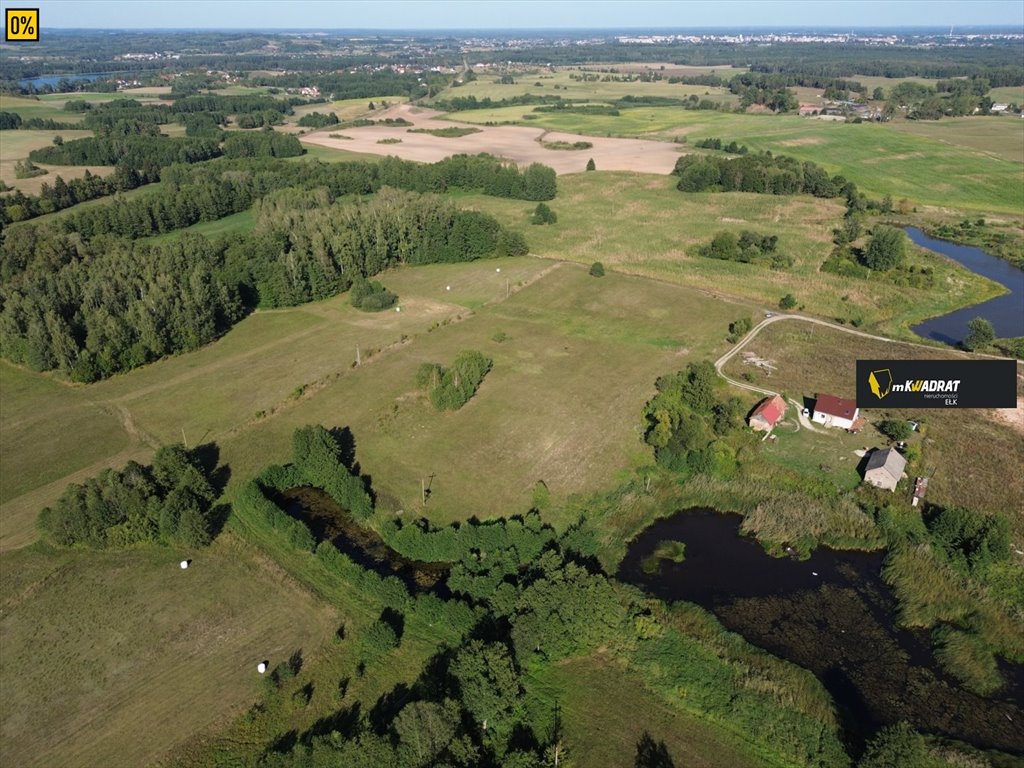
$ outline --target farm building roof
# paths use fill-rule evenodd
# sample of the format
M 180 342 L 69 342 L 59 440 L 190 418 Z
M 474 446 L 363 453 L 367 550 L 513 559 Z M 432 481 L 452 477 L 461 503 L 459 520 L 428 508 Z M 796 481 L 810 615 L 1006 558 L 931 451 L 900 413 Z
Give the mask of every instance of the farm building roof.
M 773 426 L 780 420 L 785 413 L 787 405 L 781 396 L 776 395 L 762 401 L 755 409 L 751 415 L 751 418 L 760 416 Z
M 885 449 L 877 449 L 872 452 L 865 467 L 865 474 L 877 469 L 882 469 L 898 481 L 902 475 L 906 465 L 906 459 L 894 448 L 889 448 Z
M 838 397 L 827 394 L 818 394 L 814 409 L 817 412 L 824 413 L 833 416 L 851 420 L 852 421 L 857 410 L 856 401 Z

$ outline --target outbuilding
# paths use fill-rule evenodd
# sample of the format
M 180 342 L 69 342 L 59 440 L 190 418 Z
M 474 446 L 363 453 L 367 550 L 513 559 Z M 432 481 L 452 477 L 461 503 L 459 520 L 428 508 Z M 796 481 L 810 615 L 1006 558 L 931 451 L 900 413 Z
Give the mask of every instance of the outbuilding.
M 781 420 L 785 414 L 787 407 L 783 398 L 777 394 L 760 402 L 748 418 L 748 424 L 754 431 L 767 432 L 773 429 Z
M 872 451 L 865 466 L 864 475 L 864 481 L 879 488 L 894 491 L 903 474 L 906 464 L 906 460 L 894 447 L 885 449 L 876 449 Z

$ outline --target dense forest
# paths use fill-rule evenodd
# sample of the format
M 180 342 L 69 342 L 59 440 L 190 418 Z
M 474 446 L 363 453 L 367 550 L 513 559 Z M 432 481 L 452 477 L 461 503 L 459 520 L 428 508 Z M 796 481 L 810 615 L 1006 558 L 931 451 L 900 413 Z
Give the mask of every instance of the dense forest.
M 105 206 L 97 206 L 65 217 L 53 226 L 89 237 L 108 232 L 136 237 L 170 231 L 244 210 L 269 191 L 290 187 L 306 189 L 325 188 L 335 197 L 351 194 L 367 194 L 386 186 L 425 192 L 443 192 L 452 188 L 475 190 L 494 196 L 535 201 L 552 200 L 556 193 L 556 178 L 553 169 L 536 163 L 523 170 L 488 155 L 456 155 L 431 165 L 391 158 L 372 163 L 288 163 L 237 155 L 189 167 L 178 165 L 160 168 L 141 157 L 143 166 L 136 170 L 124 157 L 116 166 L 114 175 L 105 181 L 89 173 L 85 178 L 66 183 L 58 176 L 52 187 L 45 184 L 38 196 L 28 196 L 18 191 L 0 197 L 0 225 L 22 221 L 113 192 L 131 189 L 149 181 L 163 180 L 167 186 L 161 191 L 129 202 L 115 199 Z M 0 275 L 12 275 L 10 253 L 20 244 L 9 241 L 0 251 Z M 15 261 L 24 264 L 30 259 L 24 252 Z
M 523 255 L 527 248 L 521 237 L 506 231 L 492 218 L 477 212 L 460 210 L 442 196 L 386 189 L 367 199 L 340 199 L 332 204 L 327 189 L 315 194 L 285 189 L 258 204 L 255 232 L 212 241 L 197 235 L 185 235 L 170 242 L 156 243 L 99 235 L 87 240 L 78 233 L 22 231 L 31 238 L 5 236 L 3 271 L 7 279 L 0 291 L 0 355 L 38 370 L 59 369 L 78 381 L 93 381 L 170 354 L 196 349 L 225 332 L 253 306 L 284 306 L 325 298 L 347 290 L 356 276 L 370 276 L 395 265 L 468 260 L 494 255 Z

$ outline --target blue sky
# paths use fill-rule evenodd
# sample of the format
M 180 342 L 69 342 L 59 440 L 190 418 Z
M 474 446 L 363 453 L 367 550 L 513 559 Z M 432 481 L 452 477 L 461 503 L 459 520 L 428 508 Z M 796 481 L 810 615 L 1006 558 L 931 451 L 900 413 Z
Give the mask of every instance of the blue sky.
M 40 7 L 42 28 L 223 28 L 398 29 L 607 28 L 741 26 L 832 26 L 847 27 L 981 25 L 1013 25 L 1024 28 L 1024 0 L 673 0 L 349 0 L 1 0 L 2 7 Z

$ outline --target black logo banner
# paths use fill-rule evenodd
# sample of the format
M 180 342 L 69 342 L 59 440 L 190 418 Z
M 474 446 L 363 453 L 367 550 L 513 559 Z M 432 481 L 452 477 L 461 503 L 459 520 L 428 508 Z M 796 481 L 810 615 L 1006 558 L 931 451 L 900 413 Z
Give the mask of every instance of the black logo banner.
M 857 360 L 856 404 L 860 408 L 1016 408 L 1016 363 L 1012 360 Z

